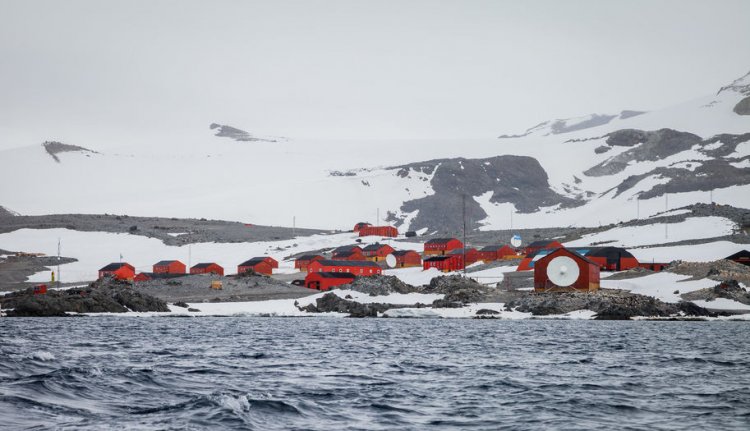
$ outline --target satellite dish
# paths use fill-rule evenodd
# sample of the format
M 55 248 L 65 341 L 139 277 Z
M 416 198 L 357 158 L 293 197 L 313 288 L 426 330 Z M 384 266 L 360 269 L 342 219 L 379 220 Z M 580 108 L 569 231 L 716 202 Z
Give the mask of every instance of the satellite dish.
M 388 254 L 385 259 L 386 264 L 389 268 L 393 268 L 396 267 L 397 262 L 396 257 L 392 254 Z
M 516 234 L 512 236 L 511 241 L 511 245 L 514 247 L 519 247 L 522 243 L 522 239 L 520 235 L 518 234 Z
M 547 275 L 550 281 L 556 285 L 562 287 L 568 287 L 575 283 L 579 276 L 579 269 L 577 263 L 571 258 L 567 256 L 559 256 L 552 259 L 547 266 Z

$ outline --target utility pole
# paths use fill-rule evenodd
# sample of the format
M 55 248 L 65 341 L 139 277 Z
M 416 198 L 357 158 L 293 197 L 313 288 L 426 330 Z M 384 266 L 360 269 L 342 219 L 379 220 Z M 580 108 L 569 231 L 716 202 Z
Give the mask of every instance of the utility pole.
M 637 219 L 640 219 L 640 197 L 639 195 L 636 199 L 637 205 Z
M 60 263 L 61 257 L 61 241 L 59 237 L 58 239 L 58 243 L 57 268 L 57 287 L 59 288 L 61 285 Z
M 514 210 L 515 209 L 511 208 L 510 213 L 510 229 L 512 232 L 513 228 L 513 214 Z
M 466 277 L 466 250 L 467 246 L 466 237 L 466 210 L 465 201 L 466 196 L 464 193 L 462 196 L 462 212 L 463 234 L 463 250 L 462 248 L 463 256 L 463 267 L 464 277 Z
M 293 237 L 296 237 L 296 216 L 293 216 Z
M 379 226 L 380 224 L 380 211 L 378 207 L 377 210 L 376 225 Z

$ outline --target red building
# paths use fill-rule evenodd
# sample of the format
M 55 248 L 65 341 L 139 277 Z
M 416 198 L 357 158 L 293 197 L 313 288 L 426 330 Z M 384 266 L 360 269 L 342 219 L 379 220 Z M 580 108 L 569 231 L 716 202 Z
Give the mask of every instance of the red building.
M 396 267 L 402 268 L 405 267 L 417 267 L 422 265 L 422 260 L 420 254 L 415 251 L 411 250 L 399 250 L 392 253 L 396 259 Z
M 357 251 L 361 252 L 364 250 L 358 245 L 347 245 L 345 246 L 341 246 L 334 248 L 331 252 L 333 256 L 335 256 L 340 253 L 353 251 Z
M 465 255 L 466 265 L 470 265 L 477 262 L 479 259 L 479 252 L 474 248 L 470 248 L 466 249 L 464 256 L 464 253 L 464 248 L 461 248 L 453 250 L 448 254 L 457 256 L 463 260 Z
M 350 273 L 328 272 L 309 272 L 305 278 L 305 287 L 318 290 L 325 291 L 329 290 L 336 286 L 352 283 L 356 277 L 355 275 Z
M 224 274 L 224 268 L 219 265 L 215 263 L 199 263 L 190 268 L 190 274 L 213 274 L 221 276 L 225 275 Z
M 370 236 L 393 237 L 398 237 L 398 231 L 395 227 L 389 226 L 366 226 L 359 229 L 359 236 Z
M 106 277 L 112 277 L 119 280 L 132 280 L 135 275 L 135 268 L 131 265 L 127 263 L 110 263 L 98 271 L 99 279 Z
M 586 258 L 572 250 L 564 248 L 559 248 L 539 259 L 534 266 L 534 288 L 536 292 L 561 291 L 591 291 L 598 290 L 600 286 L 600 273 L 599 264 Z M 568 285 L 561 286 L 554 283 L 550 278 L 548 272 L 549 263 L 559 257 L 563 258 L 574 267 L 561 266 L 560 271 L 568 275 L 577 273 L 577 277 Z
M 444 255 L 449 254 L 453 250 L 463 248 L 463 243 L 459 240 L 455 238 L 436 238 L 427 241 L 424 245 L 424 255 Z
M 527 256 L 540 250 L 545 249 L 554 249 L 559 248 L 564 246 L 560 242 L 553 240 L 541 240 L 539 241 L 535 241 L 527 245 L 524 250 L 524 254 Z
M 462 257 L 457 255 L 441 255 L 427 258 L 423 260 L 423 269 L 427 270 L 431 268 L 435 268 L 441 271 L 446 272 L 460 270 L 464 268 Z
M 244 262 L 239 265 L 238 266 L 237 274 L 242 274 L 247 272 L 251 270 L 258 274 L 271 275 L 273 268 L 278 268 L 278 263 L 275 259 L 265 256 L 267 257 L 255 257 Z
M 583 254 L 586 258 L 598 264 L 601 270 L 614 271 L 628 270 L 639 266 L 638 260 L 629 252 L 623 248 L 617 247 L 596 247 L 584 253 L 575 249 L 579 254 Z
M 501 260 L 507 258 L 513 258 L 517 256 L 515 249 L 507 245 L 491 245 L 482 248 L 479 252 L 479 260 L 486 262 Z
M 157 263 L 153 265 L 153 272 L 156 273 L 182 274 L 186 274 L 186 265 L 181 262 L 177 260 L 164 260 Z
M 744 265 L 750 266 L 750 251 L 742 250 L 725 258 L 726 260 L 730 260 Z
M 395 250 L 394 248 L 387 244 L 374 243 L 367 246 L 363 249 L 363 253 L 366 259 L 376 262 L 384 260 L 387 255 L 392 254 Z
M 302 272 L 308 271 L 308 267 L 311 262 L 317 260 L 321 260 L 325 259 L 323 256 L 315 254 L 309 254 L 303 255 L 298 257 L 295 261 L 295 268 Z
M 376 263 L 369 261 L 354 261 L 332 260 L 319 260 L 310 263 L 308 270 L 310 273 L 315 272 L 326 272 L 349 273 L 360 276 L 367 276 L 378 275 L 382 273 L 382 269 Z
M 363 252 L 359 249 L 353 249 L 350 251 L 345 251 L 339 252 L 333 255 L 332 258 L 334 260 L 361 261 L 367 260 Z
M 369 223 L 365 222 L 360 222 L 356 224 L 353 229 L 353 232 L 358 232 L 363 228 L 373 226 Z

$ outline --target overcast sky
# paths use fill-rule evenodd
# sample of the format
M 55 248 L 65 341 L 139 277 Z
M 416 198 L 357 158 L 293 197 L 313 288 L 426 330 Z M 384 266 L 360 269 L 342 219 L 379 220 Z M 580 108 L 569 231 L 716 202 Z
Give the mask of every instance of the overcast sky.
M 177 128 L 206 128 L 211 121 L 229 124 L 257 133 L 296 137 L 423 138 L 453 137 L 472 138 L 519 132 L 543 120 L 633 109 L 652 110 L 715 92 L 719 87 L 750 71 L 750 1 L 660 1 L 656 0 L 586 1 L 374 1 L 132 1 L 62 1 L 0 0 L 0 131 L 42 126 L 47 130 L 85 128 L 138 131 L 145 134 Z

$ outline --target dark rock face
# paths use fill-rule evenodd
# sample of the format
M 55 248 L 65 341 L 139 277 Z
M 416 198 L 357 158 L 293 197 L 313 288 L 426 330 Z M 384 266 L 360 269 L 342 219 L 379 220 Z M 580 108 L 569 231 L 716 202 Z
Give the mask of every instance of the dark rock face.
M 378 296 L 383 295 L 387 295 L 393 293 L 409 293 L 421 291 L 421 289 L 405 283 L 394 276 L 375 275 L 368 277 L 357 277 L 351 284 L 343 286 L 352 290 Z
M 750 96 L 744 98 L 737 103 L 733 109 L 734 112 L 739 115 L 750 115 Z
M 733 300 L 741 303 L 750 305 L 750 292 L 740 286 L 739 282 L 735 280 L 728 280 L 722 282 L 711 288 L 695 291 L 682 295 L 683 298 L 689 300 L 699 300 L 712 301 L 718 298 L 723 298 Z
M 692 304 L 669 304 L 652 297 L 622 292 L 605 292 L 601 291 L 594 293 L 580 293 L 576 292 L 533 294 L 509 301 L 505 306 L 508 311 L 513 310 L 530 313 L 534 315 L 552 315 L 563 314 L 578 310 L 591 310 L 597 313 L 596 319 L 619 320 L 626 320 L 636 316 L 655 317 L 669 317 L 679 315 L 681 312 L 691 316 L 708 316 L 715 315 L 702 308 Z
M 504 155 L 485 159 L 442 159 L 394 167 L 402 177 L 408 177 L 411 171 L 433 174 L 431 185 L 436 194 L 405 202 L 400 209 L 407 214 L 419 210 L 410 227 L 413 230 L 438 227 L 445 232 L 457 232 L 462 228 L 461 221 L 465 194 L 466 214 L 468 228 L 477 228 L 480 220 L 486 218 L 487 214 L 473 198 L 491 191 L 490 201 L 494 203 L 512 203 L 522 214 L 538 211 L 540 207 L 552 206 L 559 204 L 564 207 L 578 206 L 584 202 L 558 194 L 550 188 L 546 172 L 535 158 L 524 156 Z
M 595 177 L 615 174 L 620 172 L 626 168 L 630 162 L 652 161 L 659 160 L 689 149 L 702 141 L 699 136 L 689 133 L 666 129 L 650 132 L 631 129 L 624 129 L 609 134 L 606 143 L 611 146 L 635 147 L 610 158 L 584 172 L 585 175 Z
M 92 283 L 91 287 L 64 290 L 51 290 L 41 295 L 34 295 L 32 289 L 13 293 L 0 298 L 3 309 L 7 309 L 7 315 L 14 317 L 32 317 L 65 316 L 67 312 L 82 313 L 101 313 L 105 312 L 120 313 L 129 311 L 144 312 L 170 312 L 169 308 L 165 302 L 157 298 L 132 290 L 125 285 L 121 286 L 112 285 L 96 287 Z
M 48 154 L 58 163 L 60 163 L 60 159 L 58 158 L 57 154 L 67 152 L 79 152 L 96 154 L 97 152 L 90 150 L 86 148 L 74 145 L 66 144 L 60 142 L 54 141 L 45 141 L 42 145 L 45 149 Z
M 443 299 L 438 301 L 442 304 L 447 304 L 454 303 L 463 304 L 479 302 L 487 295 L 489 288 L 471 279 L 456 275 L 442 276 L 433 278 L 425 291 L 431 293 L 441 293 L 445 295 Z M 443 306 L 443 308 L 453 308 L 447 307 Z
M 316 305 L 310 304 L 305 307 L 299 307 L 300 310 L 314 313 L 331 312 L 348 313 L 350 317 L 377 317 L 378 313 L 382 313 L 389 309 L 407 307 L 398 305 L 377 303 L 369 303 L 365 304 L 356 302 L 342 298 L 333 293 L 328 292 L 323 297 L 316 299 Z
M 221 125 L 216 123 L 212 123 L 209 127 L 212 131 L 213 130 L 217 129 L 215 136 L 220 137 L 226 137 L 234 140 L 240 142 L 276 142 L 276 140 L 259 138 L 253 136 L 249 133 L 243 130 L 226 125 Z

